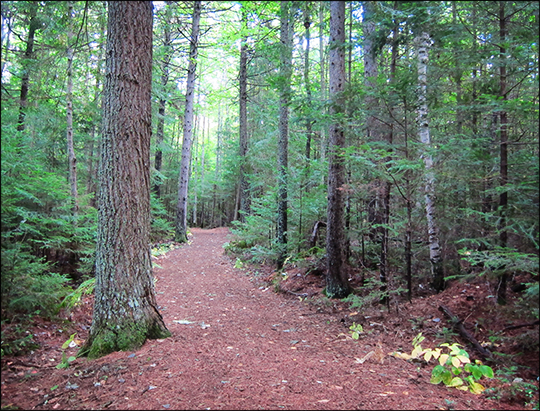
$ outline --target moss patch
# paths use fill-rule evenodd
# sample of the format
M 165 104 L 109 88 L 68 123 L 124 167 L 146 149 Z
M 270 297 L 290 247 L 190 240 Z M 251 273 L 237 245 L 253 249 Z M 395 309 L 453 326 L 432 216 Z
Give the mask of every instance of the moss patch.
M 93 333 L 78 353 L 78 357 L 87 357 L 90 359 L 95 359 L 117 351 L 132 351 L 141 347 L 147 339 L 167 338 L 171 336 L 170 332 L 156 321 L 152 321 L 150 324 L 146 323 L 125 322 L 112 327 L 109 325 Z

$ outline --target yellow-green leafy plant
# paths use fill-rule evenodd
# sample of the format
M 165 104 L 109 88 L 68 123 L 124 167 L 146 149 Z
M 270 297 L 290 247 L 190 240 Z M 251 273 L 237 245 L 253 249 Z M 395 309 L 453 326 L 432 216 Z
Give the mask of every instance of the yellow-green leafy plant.
M 73 356 L 67 357 L 65 351 L 66 349 L 71 347 L 75 345 L 74 341 L 76 334 L 77 333 L 73 333 L 69 338 L 62 346 L 63 351 L 62 354 L 62 358 L 61 362 L 55 367 L 58 369 L 68 368 L 70 363 L 76 360 L 76 357 Z
M 473 393 L 478 394 L 482 393 L 486 388 L 478 382 L 482 377 L 493 378 L 494 376 L 492 368 L 477 360 L 472 364 L 468 352 L 462 348 L 460 344 L 456 343 L 451 344 L 443 343 L 434 349 L 429 348 L 423 349 L 420 343 L 425 339 L 420 332 L 413 340 L 413 350 L 410 354 L 394 352 L 390 355 L 407 360 L 424 360 L 427 364 L 433 359 L 439 363 L 433 368 L 430 381 L 433 384 L 438 384 L 442 382 L 448 387 L 454 387 L 461 390 L 469 390 Z
M 357 340 L 363 332 L 363 328 L 361 324 L 357 324 L 354 322 L 353 321 L 353 325 L 349 327 L 351 335 L 352 338 Z

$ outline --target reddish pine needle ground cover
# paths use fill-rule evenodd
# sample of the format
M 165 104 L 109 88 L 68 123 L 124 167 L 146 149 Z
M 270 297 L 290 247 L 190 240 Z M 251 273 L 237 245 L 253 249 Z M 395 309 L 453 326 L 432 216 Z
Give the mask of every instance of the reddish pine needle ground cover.
M 63 324 L 37 320 L 33 331 L 42 347 L 27 356 L 2 358 L 2 409 L 328 409 L 526 409 L 523 399 L 507 394 L 497 401 L 478 395 L 429 383 L 432 366 L 409 362 L 387 355 L 400 348 L 410 353 L 412 340 L 421 330 L 426 337 L 423 347 L 433 347 L 443 341 L 435 337 L 448 324 L 437 306 L 445 304 L 469 326 L 479 319 L 494 317 L 494 305 L 485 284 L 454 284 L 443 293 L 401 304 L 390 312 L 378 306 L 357 312 L 341 301 L 334 302 L 321 297 L 320 291 L 324 285 L 324 277 L 286 266 L 287 279 L 280 283 L 281 293 L 275 293 L 272 285 L 261 280 L 265 273 L 269 281 L 273 276 L 270 268 L 255 271 L 235 269 L 233 261 L 224 254 L 223 244 L 228 241 L 228 229 L 220 228 L 211 230 L 192 229 L 192 242 L 169 252 L 154 261 L 162 268 L 155 268 L 157 298 L 166 324 L 173 334 L 172 338 L 148 341 L 139 351 L 114 353 L 97 360 L 77 359 L 66 369 L 55 368 L 62 358 L 62 345 L 71 333 L 77 332 L 75 342 L 80 343 L 87 335 L 91 320 L 92 298 L 88 297 L 71 315 L 72 323 Z M 522 377 L 533 378 L 538 375 L 538 352 L 516 359 L 532 368 Z M 349 326 L 354 322 L 362 324 L 366 333 L 358 341 L 350 337 Z M 477 330 L 470 329 L 481 342 L 485 326 L 504 328 L 507 323 L 477 323 Z M 520 351 L 518 347 L 498 347 L 510 353 Z M 486 386 L 501 385 L 499 380 L 484 381 Z M 66 350 L 68 356 L 75 355 L 77 347 Z M 517 335 L 528 329 L 511 330 Z M 360 362 L 372 350 L 371 358 Z M 474 359 L 474 351 L 466 347 Z M 503 393 L 512 393 L 507 386 Z M 530 330 L 538 332 L 538 325 Z

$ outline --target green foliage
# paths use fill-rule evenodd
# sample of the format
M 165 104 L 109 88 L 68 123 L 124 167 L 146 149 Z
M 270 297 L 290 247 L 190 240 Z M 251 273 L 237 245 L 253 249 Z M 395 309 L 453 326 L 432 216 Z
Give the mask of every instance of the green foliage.
M 76 333 L 74 333 L 63 343 L 62 348 L 62 359 L 60 363 L 56 365 L 56 369 L 61 369 L 68 368 L 70 363 L 76 360 L 76 357 L 73 356 L 67 357 L 65 351 L 68 347 L 71 347 L 71 345 L 76 335 Z
M 69 310 L 78 305 L 81 301 L 82 295 L 89 295 L 93 293 L 95 288 L 95 278 L 91 278 L 86 280 L 82 283 L 74 290 L 65 297 L 61 303 L 61 307 L 65 308 Z
M 1 342 L 1 355 L 22 355 L 31 350 L 39 348 L 39 344 L 34 340 L 34 336 L 28 329 L 29 320 L 27 317 L 24 322 L 20 323 L 6 324 L 7 320 L 5 319 L 2 320 Z
M 480 267 L 479 272 L 449 276 L 445 279 L 464 278 L 469 278 L 472 276 L 484 275 L 494 277 L 507 273 L 525 273 L 531 275 L 533 278 L 537 276 L 539 271 L 539 257 L 535 254 L 520 252 L 514 249 L 498 247 L 488 250 L 482 250 L 470 249 L 465 247 L 457 251 L 465 262 L 469 263 L 473 267 Z M 525 283 L 526 288 L 519 300 L 516 307 L 523 310 L 528 314 L 532 314 L 535 318 L 539 318 L 539 285 L 538 281 Z
M 357 324 L 354 322 L 352 323 L 354 324 L 349 327 L 352 339 L 358 340 L 363 332 L 363 327 L 361 324 Z
M 363 307 L 370 306 L 374 304 L 378 304 L 386 298 L 389 298 L 401 294 L 406 291 L 403 287 L 391 288 L 386 284 L 381 282 L 375 275 L 372 277 L 366 278 L 364 286 L 362 289 L 354 290 L 354 292 L 345 297 L 342 301 L 350 303 L 350 309 L 362 309 Z M 364 290 L 367 290 L 367 294 L 363 295 L 359 294 L 364 292 Z
M 96 228 L 97 214 L 95 208 L 86 206 L 87 197 L 81 197 L 81 210 L 75 217 L 71 210 L 71 203 L 65 179 L 54 173 L 46 170 L 46 163 L 38 158 L 30 158 L 31 148 L 22 146 L 21 141 L 15 138 L 14 131 L 3 124 L 2 145 L 2 213 L 1 217 L 2 229 L 2 265 L 1 276 L 2 308 L 7 314 L 41 312 L 43 316 L 51 317 L 58 313 L 61 301 L 71 291 L 66 285 L 69 277 L 56 273 L 69 265 L 76 265 L 80 262 L 79 269 L 90 271 L 92 266 Z
M 26 313 L 31 313 L 39 311 L 41 316 L 52 317 L 58 314 L 62 299 L 69 293 L 70 288 L 65 285 L 69 281 L 66 276 L 54 273 L 48 273 L 33 277 L 31 276 L 22 276 L 18 278 L 17 292 L 11 294 L 11 298 L 8 307 L 15 312 Z
M 505 367 L 496 371 L 496 378 L 503 383 L 502 385 L 488 388 L 484 391 L 488 399 L 500 401 L 520 401 L 524 405 L 534 410 L 538 410 L 540 406 L 539 398 L 538 383 L 530 382 L 525 381 L 521 378 L 516 377 L 518 366 L 512 366 L 510 367 Z
M 438 331 L 437 333 L 437 337 L 442 339 L 446 342 L 444 343 L 449 343 L 453 341 L 458 335 L 452 328 L 443 327 L 442 330 Z
M 151 222 L 150 241 L 153 243 L 164 241 L 173 238 L 174 232 L 174 227 L 172 223 L 168 220 L 167 212 L 163 204 L 162 200 L 156 197 L 153 192 L 151 195 Z
M 504 272 L 522 272 L 529 273 L 533 275 L 537 275 L 539 268 L 539 259 L 538 255 L 520 252 L 514 249 L 497 247 L 491 250 L 476 250 L 465 247 L 457 251 L 464 261 L 468 261 L 471 265 L 485 268 L 480 274 L 492 273 L 497 274 Z M 455 276 L 447 278 L 450 279 L 455 278 Z
M 460 344 L 456 343 L 451 344 L 443 343 L 434 349 L 423 349 L 421 343 L 425 339 L 420 332 L 412 341 L 413 350 L 410 354 L 395 352 L 390 355 L 407 360 L 416 360 L 423 359 L 427 364 L 432 359 L 438 360 L 438 364 L 433 367 L 430 381 L 433 385 L 442 382 L 448 387 L 454 387 L 461 390 L 469 390 L 473 393 L 478 394 L 482 393 L 486 389 L 477 381 L 484 377 L 489 378 L 493 378 L 494 374 L 491 367 L 484 365 L 477 359 L 473 365 L 470 360 L 468 352 L 462 348 Z

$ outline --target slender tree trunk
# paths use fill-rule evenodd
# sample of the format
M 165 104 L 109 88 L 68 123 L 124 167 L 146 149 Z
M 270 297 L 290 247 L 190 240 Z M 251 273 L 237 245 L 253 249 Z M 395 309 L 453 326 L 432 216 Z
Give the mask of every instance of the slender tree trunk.
M 278 205 L 277 228 L 278 255 L 277 262 L 277 268 L 281 269 L 285 260 L 287 240 L 287 226 L 288 190 L 287 186 L 288 182 L 288 130 L 290 94 L 290 81 L 292 73 L 291 65 L 292 55 L 292 25 L 289 18 L 290 10 L 290 2 L 281 0 L 281 7 L 280 52 L 280 75 L 283 81 L 280 92 L 279 127 L 278 158 Z
M 303 238 L 303 197 L 308 188 L 308 183 L 310 164 L 312 133 L 313 135 L 312 126 L 313 121 L 311 112 L 312 108 L 312 100 L 311 87 L 309 75 L 310 63 L 309 59 L 310 51 L 310 29 L 311 23 L 310 8 L 311 2 L 309 1 L 303 2 L 304 8 L 305 47 L 304 62 L 304 71 L 303 75 L 306 94 L 306 110 L 307 112 L 305 121 L 306 127 L 305 166 L 301 178 L 301 184 L 299 196 L 300 207 L 299 208 L 299 216 L 298 231 L 300 238 Z M 300 242 L 297 246 L 300 247 Z
M 379 144 L 385 141 L 390 145 L 386 148 L 389 150 L 392 138 L 392 130 L 380 120 L 382 112 L 378 96 L 373 95 L 377 88 L 376 81 L 379 69 L 375 51 L 376 23 L 374 19 L 376 2 L 366 1 L 362 3 L 364 11 L 364 30 L 365 40 L 364 45 L 365 49 L 364 60 L 365 87 L 369 92 L 366 97 L 366 107 L 369 112 L 366 122 L 368 140 Z M 379 264 L 379 277 L 381 284 L 381 293 L 386 294 L 389 270 L 388 257 L 388 229 L 390 209 L 390 193 L 391 187 L 389 182 L 380 177 L 376 177 L 373 181 L 373 193 L 369 202 L 368 213 L 371 223 L 377 227 L 372 229 L 371 236 L 380 243 Z M 389 301 L 386 295 L 384 295 L 381 302 L 388 305 Z M 378 159 L 379 164 L 390 159 Z
M 178 193 L 178 201 L 175 228 L 175 241 L 182 243 L 187 241 L 187 214 L 189 173 L 191 156 L 191 149 L 193 138 L 193 111 L 194 101 L 195 79 L 197 61 L 199 34 L 199 24 L 201 12 L 201 1 L 195 1 L 194 4 L 191 39 L 187 81 L 186 101 L 184 117 L 183 140 Z
M 211 216 L 210 220 L 211 222 L 211 226 L 214 227 L 216 226 L 216 222 L 215 215 L 217 204 L 217 185 L 218 179 L 220 175 L 221 153 L 222 149 L 221 150 L 222 143 L 221 139 L 222 131 L 222 124 L 221 103 L 219 103 L 218 108 L 218 116 L 217 123 L 218 121 L 217 132 L 216 159 L 214 179 L 213 190 L 213 195 Z
M 109 3 L 107 37 L 107 73 L 103 106 L 103 131 L 101 150 L 97 248 L 96 253 L 96 278 L 94 312 L 90 334 L 78 355 L 94 358 L 113 352 L 137 349 L 148 339 L 163 338 L 170 335 L 158 310 L 154 289 L 150 248 L 150 148 L 151 124 L 152 34 L 152 3 L 140 1 L 127 2 L 115 1 Z
M 418 98 L 419 102 L 417 122 L 420 140 L 424 146 L 424 152 L 423 156 L 425 167 L 425 207 L 428 226 L 429 246 L 429 251 L 433 281 L 433 285 L 437 292 L 442 291 L 445 287 L 444 276 L 442 264 L 441 250 L 439 244 L 439 235 L 435 210 L 435 178 L 433 168 L 433 160 L 430 152 L 431 148 L 430 129 L 429 130 L 427 95 L 427 78 L 428 52 L 430 45 L 430 41 L 429 34 L 422 32 L 418 39 L 418 79 L 419 87 Z
M 67 99 L 66 113 L 67 133 L 66 131 L 69 170 L 69 178 L 72 201 L 72 211 L 74 216 L 77 216 L 79 207 L 77 183 L 77 166 L 74 148 L 73 133 L 73 104 L 72 100 L 73 80 L 73 65 L 74 51 L 72 42 L 73 40 L 73 4 L 70 0 L 68 3 L 68 15 L 69 23 L 67 41 L 67 88 L 66 101 Z
M 12 25 L 11 21 L 12 15 L 5 15 L 2 11 L 1 16 L 1 39 L 0 56 L 1 64 L 0 62 L 1 68 L 1 83 L 4 84 L 4 75 L 3 77 L 4 72 L 5 64 L 8 60 L 9 49 L 10 43 L 10 37 L 11 33 L 10 26 Z M 5 55 L 3 58 L 2 55 L 4 48 L 5 50 Z M 4 38 L 6 43 L 4 47 Z
M 306 139 L 305 156 L 307 160 L 306 167 L 307 171 L 309 168 L 309 160 L 311 156 L 312 126 L 313 121 L 311 117 L 311 110 L 312 100 L 311 85 L 309 75 L 310 63 L 309 59 L 310 51 L 310 28 L 311 24 L 310 7 L 310 2 L 306 1 L 304 4 L 305 7 L 304 14 L 305 42 L 304 70 L 304 74 L 303 72 L 306 95 L 306 104 L 308 113 L 306 117 Z
M 166 8 L 165 19 L 168 21 L 164 24 L 163 37 L 163 45 L 166 49 L 163 60 L 161 64 L 161 78 L 162 94 L 166 96 L 166 88 L 168 83 L 170 62 L 172 55 L 171 46 L 172 46 L 169 22 L 170 18 L 170 1 L 167 1 L 165 6 Z M 167 100 L 163 97 L 159 99 L 158 116 L 156 130 L 156 147 L 154 163 L 154 167 L 157 173 L 161 173 L 163 153 L 161 147 L 164 140 L 164 126 Z M 157 198 L 161 198 L 161 180 L 160 176 L 156 176 L 156 182 L 154 185 L 153 190 Z
M 320 99 L 325 102 L 327 95 L 326 71 L 324 45 L 325 34 L 324 30 L 325 24 L 324 14 L 325 6 L 325 2 L 321 1 L 319 4 L 319 49 L 320 71 L 320 86 L 321 94 Z M 320 131 L 320 157 L 322 161 L 325 158 L 327 141 L 326 140 L 326 130 L 323 126 Z M 323 178 L 320 183 L 324 184 Z
M 98 162 L 98 160 L 94 158 L 94 149 L 97 143 L 96 136 L 96 129 L 98 126 L 93 122 L 90 134 L 90 140 L 88 150 L 88 174 L 86 192 L 88 194 L 93 193 L 93 198 L 90 199 L 90 205 L 97 208 L 97 200 L 98 196 L 97 189 L 97 167 L 94 166 L 94 162 Z M 101 87 L 103 80 L 102 66 L 104 59 L 104 42 L 99 40 L 98 47 L 98 61 L 96 62 L 94 94 L 94 105 L 101 107 Z M 100 19 L 100 33 L 106 33 L 106 16 L 101 18 Z M 102 4 L 104 12 L 107 9 L 105 0 Z
M 191 180 L 193 180 L 193 186 L 192 193 L 193 191 L 192 212 L 192 225 L 197 227 L 197 211 L 198 207 L 197 172 L 198 155 L 199 145 L 198 129 L 199 127 L 199 116 L 195 115 L 194 145 L 195 148 L 194 157 L 192 152 L 191 170 L 190 172 Z M 202 120 L 204 126 L 204 117 Z
M 351 243 L 349 235 L 351 223 L 351 190 L 345 190 L 345 233 L 344 244 L 344 258 L 345 262 L 348 262 L 351 256 Z M 347 80 L 348 84 L 352 84 L 352 47 L 348 47 L 347 70 Z M 353 5 L 350 1 L 349 6 L 348 33 L 348 40 L 349 44 L 352 44 L 353 12 Z M 347 121 L 346 133 L 345 136 L 346 146 L 351 145 L 352 133 L 352 128 L 349 122 Z M 346 171 L 346 182 L 347 186 L 350 186 L 352 179 L 351 163 L 345 165 Z M 348 101 L 346 107 L 346 118 L 352 118 L 352 114 L 353 110 Z
M 241 40 L 239 77 L 239 141 L 240 169 L 239 184 L 240 188 L 239 205 L 239 220 L 245 223 L 245 218 L 250 212 L 249 185 L 247 174 L 248 159 L 247 157 L 248 147 L 247 102 L 248 98 L 247 91 L 247 71 L 248 49 L 247 41 L 248 37 L 246 33 Z M 242 8 L 242 25 L 244 30 L 247 30 L 247 13 L 244 6 Z
M 28 102 L 30 61 L 34 56 L 34 50 L 33 52 L 36 31 L 39 27 L 39 21 L 37 17 L 37 11 L 39 2 L 35 1 L 32 1 L 29 6 L 30 7 L 29 14 L 29 28 L 25 51 L 22 64 L 23 68 L 23 72 L 21 84 L 18 122 L 17 131 L 25 131 L 25 119 Z
M 499 208 L 500 212 L 499 227 L 499 243 L 502 248 L 507 247 L 508 234 L 506 226 L 507 222 L 508 193 L 505 187 L 508 181 L 508 119 L 506 110 L 504 108 L 499 111 L 500 147 L 500 181 L 501 191 L 499 197 Z M 507 93 L 506 52 L 505 44 L 507 35 L 507 17 L 505 13 L 505 1 L 500 1 L 499 4 L 500 58 L 499 77 L 499 97 L 503 105 L 507 100 Z M 503 305 L 507 303 L 506 293 L 507 289 L 508 274 L 505 271 L 500 278 L 498 286 L 497 298 L 498 304 Z
M 452 76 L 454 81 L 456 85 L 456 102 L 457 106 L 456 111 L 456 134 L 460 136 L 463 132 L 463 120 L 464 116 L 463 107 L 463 95 L 462 80 L 463 72 L 457 51 L 455 49 L 454 58 L 454 67 Z M 452 22 L 454 26 L 457 26 L 457 15 L 456 2 L 452 2 Z
M 341 118 L 344 112 L 345 99 L 343 94 L 345 85 L 345 54 L 344 50 L 345 40 L 345 1 L 330 1 L 330 32 L 329 79 L 331 106 L 330 111 L 332 121 L 329 131 L 329 163 L 328 186 L 327 225 L 326 250 L 327 262 L 326 287 L 326 293 L 329 298 L 342 298 L 350 294 L 351 290 L 347 274 L 344 268 L 344 208 L 343 187 L 345 175 L 344 160 L 342 154 L 345 144 L 344 128 Z

